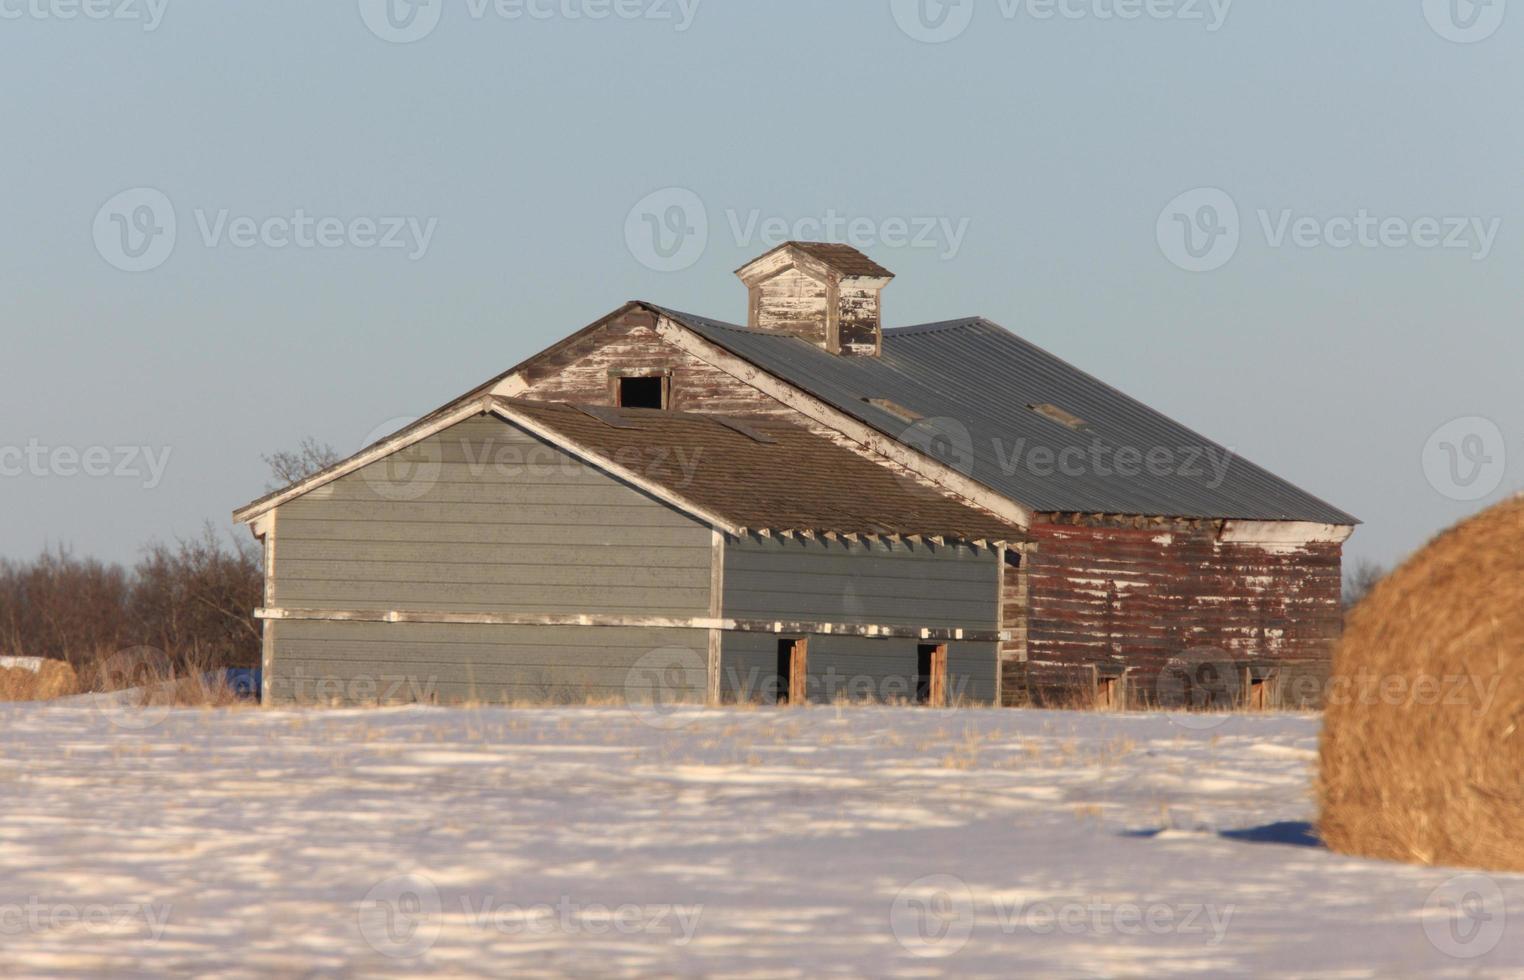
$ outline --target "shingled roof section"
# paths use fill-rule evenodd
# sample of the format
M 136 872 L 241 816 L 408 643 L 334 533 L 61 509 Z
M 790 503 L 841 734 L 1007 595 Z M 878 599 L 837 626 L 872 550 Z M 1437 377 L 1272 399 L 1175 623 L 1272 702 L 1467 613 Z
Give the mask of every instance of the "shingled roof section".
M 592 408 L 497 397 L 504 410 L 524 417 L 576 445 L 631 469 L 674 495 L 749 530 L 830 532 L 840 534 L 940 537 L 965 541 L 1016 542 L 1028 539 L 1021 529 L 896 475 L 892 470 L 788 422 L 761 418 L 730 419 L 712 415 L 645 409 Z
M 893 273 L 877 263 L 856 248 L 845 244 L 791 241 L 780 247 L 793 247 L 828 265 L 846 277 L 893 278 Z
M 1357 525 L 1357 519 L 989 321 L 975 318 L 885 330 L 880 357 L 838 357 L 795 337 L 754 330 L 658 307 L 665 315 L 721 347 L 886 434 L 905 442 L 907 420 L 879 406 L 890 401 L 948 430 L 968 457 L 959 466 L 978 482 L 1039 512 L 1073 512 Z M 1151 450 L 1162 456 L 1164 463 L 1122 467 L 1123 453 L 1147 459 Z M 1056 465 L 1065 458 L 1076 465 Z

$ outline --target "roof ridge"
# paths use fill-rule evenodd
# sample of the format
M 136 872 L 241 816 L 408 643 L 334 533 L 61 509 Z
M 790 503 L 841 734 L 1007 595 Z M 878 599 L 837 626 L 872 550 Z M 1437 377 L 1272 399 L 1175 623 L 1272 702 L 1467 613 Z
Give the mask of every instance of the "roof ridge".
M 884 328 L 883 332 L 886 336 L 890 335 L 901 336 L 929 334 L 967 328 L 972 326 L 991 323 L 985 317 L 977 315 L 967 317 L 896 327 Z

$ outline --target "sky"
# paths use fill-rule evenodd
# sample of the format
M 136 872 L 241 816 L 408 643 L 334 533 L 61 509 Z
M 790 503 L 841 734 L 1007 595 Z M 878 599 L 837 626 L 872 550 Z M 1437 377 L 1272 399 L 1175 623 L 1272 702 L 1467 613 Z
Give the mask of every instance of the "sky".
M 257 4 L 171 0 L 0 0 L 0 351 L 0 558 L 24 559 L 49 546 L 130 563 L 148 541 L 192 536 L 268 489 L 267 455 L 313 437 L 347 454 L 634 298 L 744 322 L 746 293 L 731 271 L 788 236 L 854 243 L 898 275 L 883 297 L 889 326 L 982 314 L 1364 520 L 1345 550 L 1351 560 L 1398 561 L 1442 528 L 1524 487 L 1520 262 L 1524 255 L 1523 13 L 1500 0 L 1259 0 L 768 0 L 265 0 Z

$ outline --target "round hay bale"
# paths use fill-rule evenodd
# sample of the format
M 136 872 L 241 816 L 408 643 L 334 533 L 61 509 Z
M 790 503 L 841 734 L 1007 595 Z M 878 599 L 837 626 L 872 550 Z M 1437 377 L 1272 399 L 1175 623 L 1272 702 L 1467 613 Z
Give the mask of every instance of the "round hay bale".
M 1322 734 L 1320 780 L 1321 836 L 1332 849 L 1352 854 L 1417 863 L 1524 871 L 1524 678 L 1524 496 L 1507 501 L 1441 535 L 1381 583 L 1352 613 L 1335 657 Z
M 35 671 L 25 667 L 0 667 L 0 701 L 24 701 L 49 700 L 78 693 L 80 688 L 77 674 L 70 665 L 62 661 L 44 659 Z

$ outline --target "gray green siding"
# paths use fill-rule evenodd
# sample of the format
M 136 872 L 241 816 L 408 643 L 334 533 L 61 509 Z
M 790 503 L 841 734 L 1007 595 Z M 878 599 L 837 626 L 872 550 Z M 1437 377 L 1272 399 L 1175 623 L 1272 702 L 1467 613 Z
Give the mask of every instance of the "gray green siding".
M 470 419 L 277 509 L 272 605 L 288 609 L 700 617 L 709 615 L 712 548 L 710 528 L 496 418 Z M 408 677 L 401 694 L 425 689 L 430 701 L 623 697 L 641 657 L 655 649 L 693 650 L 701 699 L 707 637 L 703 631 L 614 627 L 499 626 L 282 621 L 272 623 L 271 700 L 337 700 L 307 695 L 323 677 L 361 702 L 376 679 Z
M 704 701 L 708 636 L 701 630 L 552 626 L 523 626 L 285 621 L 267 624 L 275 633 L 276 656 L 268 694 L 271 703 L 337 703 L 565 702 L 648 701 L 659 678 L 661 700 Z
M 998 563 L 994 553 L 962 546 L 876 542 L 856 543 L 746 538 L 727 542 L 724 567 L 724 614 L 730 618 L 989 630 L 998 629 Z M 809 638 L 808 657 L 811 701 L 830 701 L 835 699 L 892 701 L 912 697 L 919 640 L 815 634 Z M 778 637 L 768 634 L 726 633 L 722 641 L 722 693 L 731 700 L 766 700 L 775 681 Z M 982 704 L 995 699 L 996 643 L 949 642 L 948 685 L 951 699 Z

